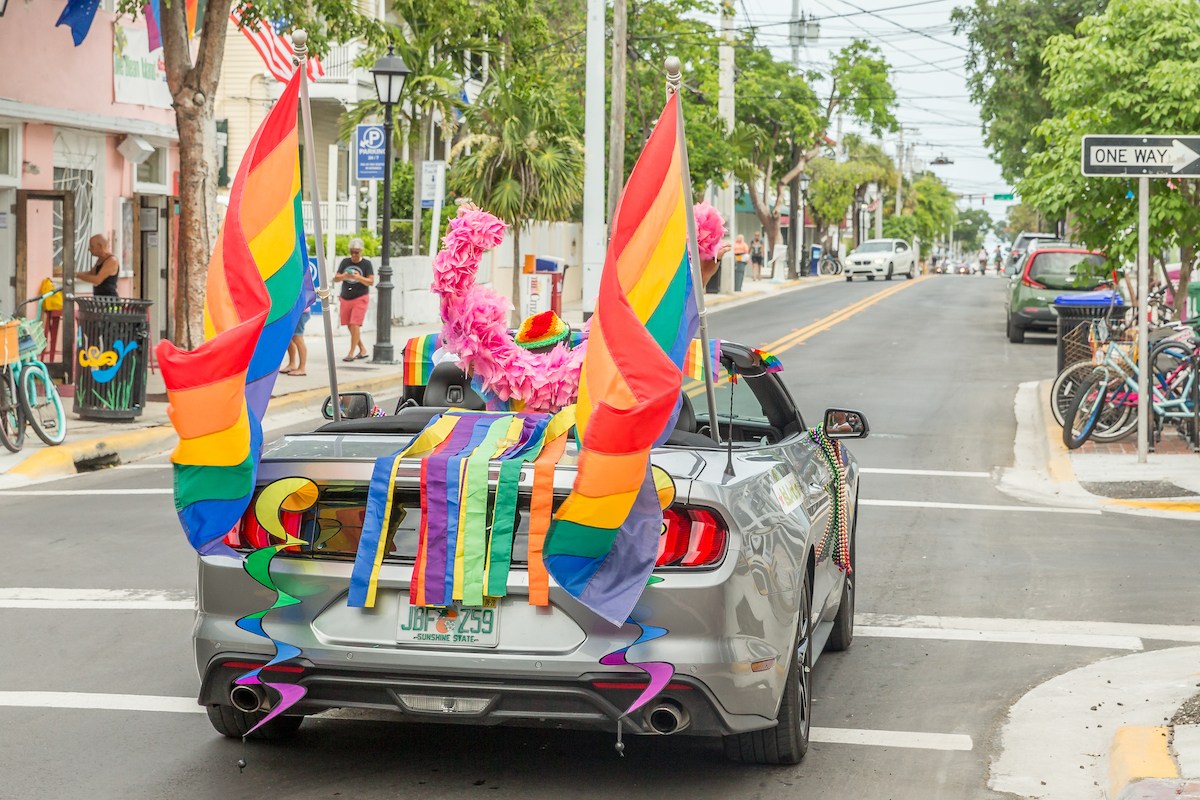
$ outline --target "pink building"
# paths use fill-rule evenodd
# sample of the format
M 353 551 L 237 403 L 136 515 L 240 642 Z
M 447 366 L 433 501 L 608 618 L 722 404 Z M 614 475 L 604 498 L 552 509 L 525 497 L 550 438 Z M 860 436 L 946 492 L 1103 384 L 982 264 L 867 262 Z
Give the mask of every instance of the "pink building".
M 107 236 L 120 263 L 120 295 L 155 301 L 151 314 L 153 341 L 168 331 L 174 272 L 175 188 L 178 162 L 175 123 L 163 70 L 161 49 L 148 52 L 145 23 L 115 18 L 112 0 L 103 0 L 86 39 L 77 48 L 67 27 L 55 27 L 63 2 L 10 2 L 0 19 L 0 315 L 11 313 L 15 303 L 35 295 L 47 276 L 62 286 L 68 251 L 74 253 L 75 272 L 91 271 L 93 263 L 86 246 L 93 233 Z M 78 295 L 90 295 L 91 286 L 80 281 L 73 288 Z M 73 217 L 72 229 L 64 230 L 64 217 Z M 74 214 L 64 212 L 68 201 Z

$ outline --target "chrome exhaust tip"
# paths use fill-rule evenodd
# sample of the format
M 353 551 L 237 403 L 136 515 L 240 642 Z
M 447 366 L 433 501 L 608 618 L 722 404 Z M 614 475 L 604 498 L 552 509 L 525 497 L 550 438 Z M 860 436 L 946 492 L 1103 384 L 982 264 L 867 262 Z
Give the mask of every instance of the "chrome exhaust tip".
M 268 710 L 269 705 L 266 694 L 260 686 L 236 685 L 230 690 L 230 701 L 235 708 L 245 713 L 250 713 Z
M 650 708 L 646 714 L 646 721 L 651 730 L 660 735 L 670 735 L 678 732 L 686 728 L 691 720 L 683 707 L 672 701 L 663 701 Z

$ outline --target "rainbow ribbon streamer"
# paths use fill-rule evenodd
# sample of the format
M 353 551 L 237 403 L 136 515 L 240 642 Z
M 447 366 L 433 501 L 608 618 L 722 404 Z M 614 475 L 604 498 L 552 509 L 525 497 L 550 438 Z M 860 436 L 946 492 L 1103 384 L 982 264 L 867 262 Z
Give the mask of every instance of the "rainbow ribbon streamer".
M 678 95 L 670 97 L 633 170 L 617 208 L 580 379 L 577 410 L 580 450 L 574 490 L 557 512 L 545 544 L 544 558 L 550 573 L 567 592 L 615 626 L 630 616 L 654 566 L 663 518 L 649 464 L 650 449 L 670 435 L 681 404 L 681 369 L 699 323 L 688 251 L 687 216 L 681 110 Z
M 348 603 L 351 607 L 374 607 L 379 575 L 390 541 L 385 535 L 396 512 L 394 494 L 397 473 L 403 459 L 421 459 L 421 522 L 418 550 L 410 586 L 410 603 L 420 606 L 446 606 L 457 600 L 468 606 L 482 606 L 485 598 L 506 596 L 511 559 L 522 467 L 529 462 L 539 462 L 543 453 L 552 453 L 556 463 L 575 418 L 571 408 L 554 415 L 480 412 L 449 412 L 433 420 L 403 451 L 377 459 L 369 487 L 366 511 L 351 579 Z M 536 572 L 533 541 L 536 518 L 542 514 L 548 527 L 551 507 L 546 503 L 544 510 L 530 509 L 530 570 Z M 501 462 L 494 497 L 489 484 L 489 467 L 493 461 Z
M 268 663 L 237 678 L 234 683 L 241 685 L 262 685 L 277 691 L 281 699 L 247 734 L 251 733 L 298 702 L 306 693 L 305 686 L 289 683 L 267 683 L 261 679 L 261 671 L 300 655 L 300 649 L 290 644 L 274 639 L 263 628 L 263 618 L 273 610 L 300 604 L 300 600 L 281 590 L 270 576 L 270 566 L 276 555 L 288 546 L 303 545 L 304 541 L 288 533 L 283 527 L 280 516 L 281 511 L 296 512 L 308 511 L 316 505 L 319 494 L 317 485 L 307 478 L 285 478 L 272 483 L 263 489 L 255 503 L 255 515 L 259 525 L 281 543 L 254 551 L 242 563 L 249 577 L 276 594 L 275 602 L 269 608 L 237 619 L 236 625 L 241 629 L 270 640 L 275 647 L 275 654 Z

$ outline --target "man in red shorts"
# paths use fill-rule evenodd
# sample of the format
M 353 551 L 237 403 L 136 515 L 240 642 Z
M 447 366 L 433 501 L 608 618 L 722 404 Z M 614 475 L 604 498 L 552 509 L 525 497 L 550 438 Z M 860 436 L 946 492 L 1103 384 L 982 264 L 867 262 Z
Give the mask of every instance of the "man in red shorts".
M 370 261 L 362 257 L 363 241 L 356 238 L 349 242 L 349 256 L 341 261 L 334 278 L 335 283 L 342 283 L 339 305 L 340 322 L 349 329 L 351 338 L 349 354 L 341 360 L 347 362 L 369 358 L 365 345 L 361 339 L 361 327 L 365 318 L 369 302 L 369 287 L 373 285 L 374 279 L 373 267 Z

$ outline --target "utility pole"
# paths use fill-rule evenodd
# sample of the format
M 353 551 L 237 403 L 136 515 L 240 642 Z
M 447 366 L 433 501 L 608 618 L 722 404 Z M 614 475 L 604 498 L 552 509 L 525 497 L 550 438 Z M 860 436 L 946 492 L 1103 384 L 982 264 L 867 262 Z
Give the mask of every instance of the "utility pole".
M 805 221 L 805 210 L 801 195 L 799 174 L 789 183 L 789 219 L 786 270 L 786 276 L 790 281 L 799 277 L 800 252 L 804 245 Z M 801 28 L 803 24 L 800 17 L 800 0 L 793 0 L 792 9 L 791 53 L 793 66 L 798 72 L 800 64 Z M 795 164 L 799 157 L 799 146 L 793 141 L 791 149 L 791 164 Z M 777 277 L 772 266 L 772 278 Z M 771 258 L 773 254 L 766 254 L 767 259 Z
M 626 80 L 627 32 L 627 0 L 613 0 L 613 39 L 611 55 L 611 112 L 609 129 L 607 220 L 611 221 L 624 184 Z
M 800 16 L 800 0 L 793 0 L 792 5 L 791 28 L 791 36 L 790 34 L 792 62 L 794 67 L 798 68 L 800 50 L 803 34 L 803 22 Z
M 718 50 L 719 64 L 719 80 L 718 113 L 725 125 L 727 134 L 731 134 L 735 123 L 734 60 L 733 37 L 734 9 L 731 0 L 724 0 L 722 7 L 721 29 L 722 35 Z M 725 218 L 730 240 L 736 241 L 735 205 L 736 201 L 735 179 L 733 173 L 726 173 L 726 185 L 720 192 L 719 212 Z M 734 290 L 734 273 L 737 261 L 730 261 L 730 268 L 720 270 L 720 293 L 731 294 Z
M 905 155 L 903 133 L 903 127 L 899 128 L 899 140 L 897 150 L 897 171 L 898 175 L 897 180 L 896 203 L 895 215 L 900 216 L 902 213 L 902 198 L 904 170 L 904 157 Z
M 585 83 L 585 161 L 582 246 L 583 286 L 582 300 L 585 319 L 594 311 L 605 254 L 605 249 L 604 128 L 604 76 L 605 0 L 588 0 L 587 7 Z M 513 269 L 520 269 L 520 264 L 514 264 Z M 520 298 L 513 298 L 515 304 Z

